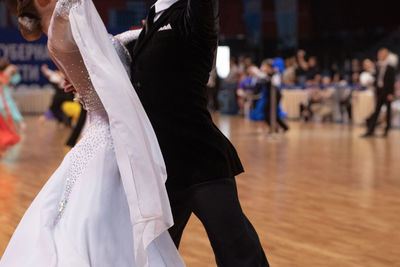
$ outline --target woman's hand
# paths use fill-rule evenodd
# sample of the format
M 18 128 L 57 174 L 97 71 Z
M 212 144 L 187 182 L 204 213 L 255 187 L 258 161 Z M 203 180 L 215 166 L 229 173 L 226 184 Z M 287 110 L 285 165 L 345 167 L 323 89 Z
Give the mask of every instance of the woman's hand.
M 76 90 L 70 82 L 69 80 L 65 79 L 63 86 L 65 94 L 66 93 L 73 92 L 74 94 L 78 92 Z

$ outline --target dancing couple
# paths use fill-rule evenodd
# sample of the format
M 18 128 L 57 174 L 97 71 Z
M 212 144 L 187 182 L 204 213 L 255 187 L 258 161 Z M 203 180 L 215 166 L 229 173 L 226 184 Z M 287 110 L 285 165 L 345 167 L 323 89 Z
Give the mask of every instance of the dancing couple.
M 201 220 L 206 230 L 215 254 L 217 265 L 227 267 L 259 267 L 269 266 L 255 230 L 242 211 L 238 198 L 234 176 L 242 172 L 242 166 L 234 148 L 213 123 L 207 108 L 206 86 L 213 63 L 218 39 L 218 0 L 159 0 L 151 8 L 144 27 L 140 32 L 131 31 L 115 37 L 109 36 L 91 0 L 8 0 L 11 9 L 17 14 L 21 33 L 29 41 L 38 39 L 43 32 L 48 35 L 48 47 L 51 58 L 71 83 L 69 90 L 74 90 L 88 112 L 89 126 L 80 142 L 70 152 L 31 205 L 14 234 L 0 263 L 0 267 L 41 266 L 93 266 L 127 266 L 174 267 L 185 266 L 177 250 L 184 229 L 192 213 Z

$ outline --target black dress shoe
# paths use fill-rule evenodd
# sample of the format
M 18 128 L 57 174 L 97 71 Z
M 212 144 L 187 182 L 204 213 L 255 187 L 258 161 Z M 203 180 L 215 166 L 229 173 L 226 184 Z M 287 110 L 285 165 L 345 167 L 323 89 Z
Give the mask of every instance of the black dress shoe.
M 370 133 L 366 133 L 360 136 L 362 138 L 367 138 L 374 137 L 374 134 Z
M 389 133 L 388 131 L 385 131 L 383 135 L 382 136 L 383 138 L 387 138 Z

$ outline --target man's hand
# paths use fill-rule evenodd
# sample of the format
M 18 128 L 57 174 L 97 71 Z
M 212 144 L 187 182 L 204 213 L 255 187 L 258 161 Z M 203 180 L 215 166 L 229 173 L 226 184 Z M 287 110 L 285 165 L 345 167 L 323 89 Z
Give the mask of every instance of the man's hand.
M 387 97 L 387 99 L 390 103 L 391 102 L 394 100 L 394 95 L 393 94 L 389 94 Z

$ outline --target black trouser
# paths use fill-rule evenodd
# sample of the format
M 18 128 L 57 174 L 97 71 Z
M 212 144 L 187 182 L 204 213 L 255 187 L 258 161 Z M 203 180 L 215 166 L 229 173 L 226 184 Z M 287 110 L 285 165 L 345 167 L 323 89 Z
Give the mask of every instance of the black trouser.
M 343 122 L 344 118 L 344 113 L 346 110 L 350 121 L 352 121 L 352 110 L 351 97 L 350 97 L 340 101 L 340 107 L 341 119 Z
M 74 129 L 71 134 L 71 135 L 66 144 L 66 145 L 70 147 L 74 147 L 75 146 L 85 124 L 87 116 L 87 111 L 82 108 L 84 107 L 82 107 L 78 121 Z
M 73 93 L 66 93 L 62 90 L 58 89 L 56 89 L 55 94 L 53 97 L 52 102 L 50 109 L 54 116 L 57 120 L 60 123 L 64 123 L 68 124 L 66 121 L 66 116 L 62 110 L 61 108 L 63 103 L 67 101 L 73 101 L 74 95 L 73 97 Z
M 368 122 L 368 132 L 369 134 L 373 134 L 375 130 L 381 109 L 383 105 L 387 105 L 387 111 L 386 118 L 387 122 L 385 131 L 386 133 L 390 130 L 391 126 L 391 101 L 388 100 L 386 95 L 379 95 L 377 98 L 376 108 L 375 111 L 371 117 L 367 120 Z
M 279 90 L 277 90 L 276 95 L 276 102 L 277 106 L 276 111 L 276 121 L 284 130 L 288 130 L 289 128 L 285 122 L 283 121 L 279 115 L 279 111 L 278 107 L 281 99 L 281 94 Z M 270 99 L 269 97 L 264 106 L 264 119 L 268 126 L 271 126 L 271 107 L 269 99 Z
M 267 267 L 269 265 L 256 232 L 254 228 L 242 211 L 238 196 L 235 179 L 221 179 L 188 187 L 184 187 L 167 185 L 168 192 L 175 224 L 169 231 L 177 247 L 178 247 L 185 227 L 192 213 L 194 213 L 200 220 L 205 228 L 215 255 L 216 260 L 218 267 Z

